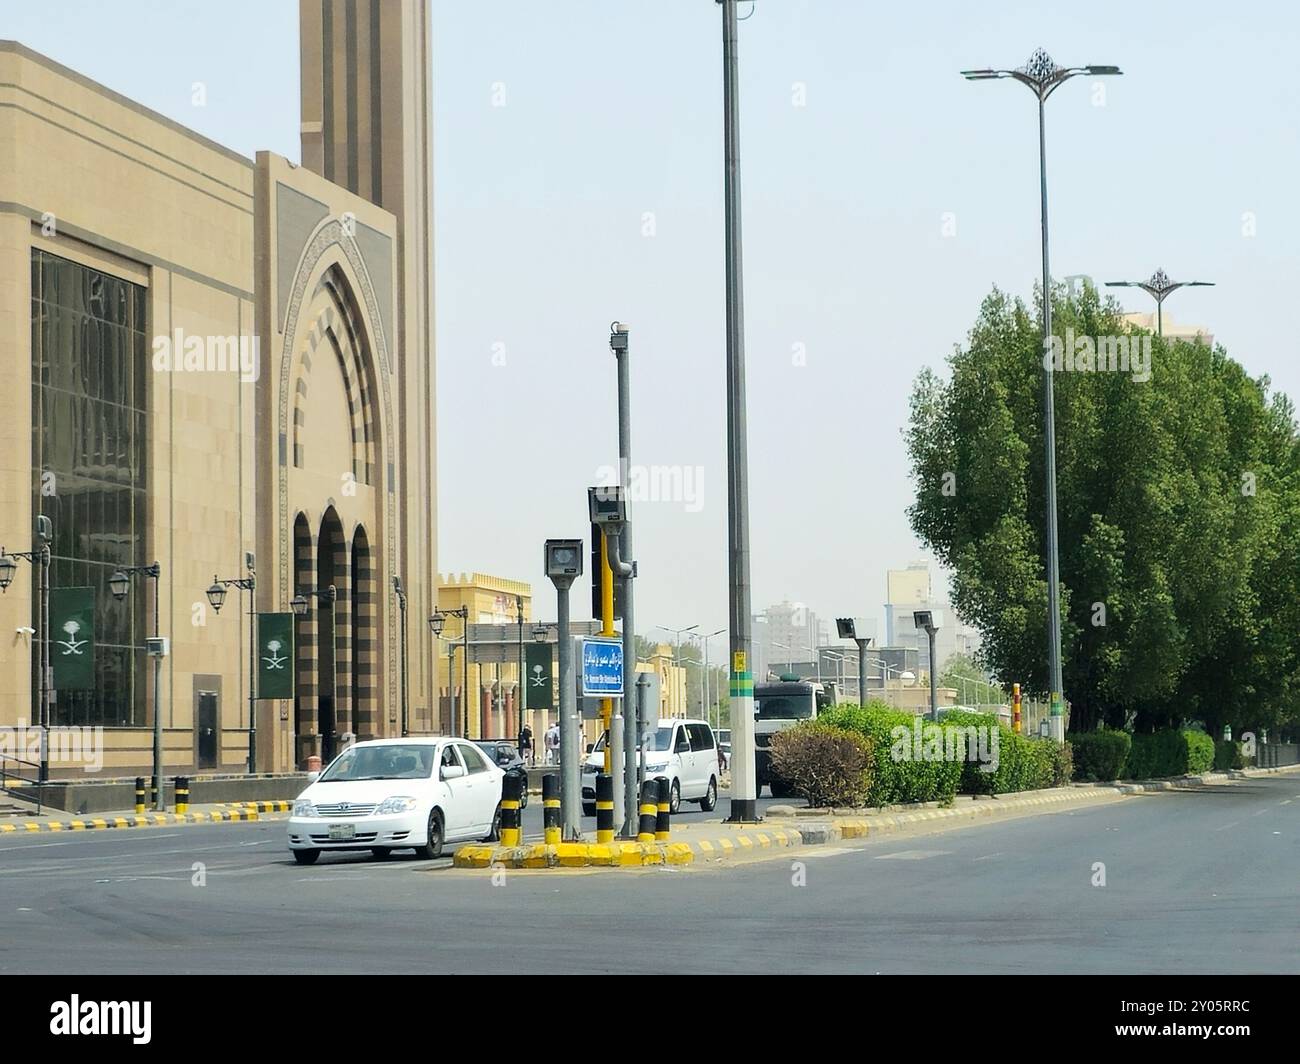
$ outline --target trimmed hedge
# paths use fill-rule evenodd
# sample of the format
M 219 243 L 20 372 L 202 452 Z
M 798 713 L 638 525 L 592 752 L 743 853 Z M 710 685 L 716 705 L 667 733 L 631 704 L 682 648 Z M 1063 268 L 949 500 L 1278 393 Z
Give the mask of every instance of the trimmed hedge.
M 956 793 L 1001 794 L 1069 784 L 1072 776 L 1071 750 L 1050 740 L 1017 735 L 994 715 L 952 710 L 939 723 L 946 754 L 956 754 L 953 760 L 926 760 L 915 756 L 914 741 L 919 720 L 923 749 L 936 740 L 930 720 L 874 702 L 865 707 L 839 706 L 821 714 L 817 722 L 858 732 L 871 738 L 875 752 L 875 769 L 867 804 L 879 806 L 899 803 L 937 801 L 948 805 Z M 951 739 L 947 727 L 987 729 Z M 996 734 L 996 749 L 991 737 Z
M 875 755 L 875 768 L 866 804 L 878 807 L 894 804 L 936 801 L 949 805 L 957 792 L 964 766 L 962 761 L 930 761 L 895 757 L 895 728 L 901 727 L 911 734 L 915 715 L 895 710 L 881 703 L 870 703 L 866 706 L 838 706 L 819 714 L 818 721 L 827 725 L 852 730 L 868 737 L 872 742 Z
M 1167 729 L 1148 734 L 1134 735 L 1124 770 L 1125 778 L 1136 780 L 1171 777 L 1206 772 L 1213 766 L 1215 759 L 1215 743 L 1205 732 L 1188 729 Z
M 1111 782 L 1121 777 L 1129 756 L 1133 738 L 1128 732 L 1103 728 L 1093 732 L 1073 733 L 1068 737 L 1073 754 L 1074 778 L 1080 781 Z
M 794 794 L 807 800 L 811 807 L 862 806 L 870 793 L 873 762 L 872 740 L 858 731 L 833 726 L 819 720 L 806 722 L 772 736 L 770 749 L 773 770 L 789 785 Z

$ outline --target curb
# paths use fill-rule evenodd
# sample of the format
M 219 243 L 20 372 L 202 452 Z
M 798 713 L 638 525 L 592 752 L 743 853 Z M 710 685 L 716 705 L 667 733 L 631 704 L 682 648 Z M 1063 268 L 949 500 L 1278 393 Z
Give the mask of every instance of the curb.
M 293 806 L 293 800 L 264 800 L 260 801 L 230 802 L 219 804 L 224 808 L 250 810 L 263 813 L 280 812 L 290 812 Z
M 459 868 L 490 868 L 501 867 L 525 869 L 604 867 L 619 868 L 690 864 L 695 858 L 691 848 L 683 843 L 646 843 L 625 841 L 608 844 L 572 842 L 555 845 L 536 844 L 516 847 L 505 847 L 477 844 L 462 846 L 454 855 L 453 866 Z
M 259 814 L 253 810 L 240 811 L 233 810 L 202 813 L 158 813 L 122 817 L 77 819 L 69 821 L 24 821 L 0 824 L 0 834 L 98 830 L 166 826 L 182 824 L 200 824 L 259 820 Z

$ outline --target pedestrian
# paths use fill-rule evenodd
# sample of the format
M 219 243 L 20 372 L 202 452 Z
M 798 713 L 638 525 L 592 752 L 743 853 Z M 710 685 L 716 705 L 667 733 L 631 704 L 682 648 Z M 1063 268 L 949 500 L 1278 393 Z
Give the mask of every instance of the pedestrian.
M 526 722 L 520 730 L 519 737 L 519 750 L 521 758 L 529 765 L 533 764 L 532 756 L 533 742 L 533 734 L 530 726 Z
M 546 760 L 548 764 L 553 764 L 558 763 L 558 759 L 560 740 L 558 722 L 551 725 L 545 734 L 546 755 Z

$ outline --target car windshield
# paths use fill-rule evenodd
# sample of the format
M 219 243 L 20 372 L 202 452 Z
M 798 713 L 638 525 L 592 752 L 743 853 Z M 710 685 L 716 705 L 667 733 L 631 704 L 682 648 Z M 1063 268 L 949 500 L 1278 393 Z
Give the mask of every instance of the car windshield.
M 352 747 L 337 758 L 321 776 L 319 782 L 346 782 L 377 779 L 414 779 L 429 778 L 432 773 L 435 749 L 430 745 L 385 744 L 381 745 Z
M 760 698 L 755 701 L 757 719 L 809 719 L 813 717 L 814 699 L 810 696 L 777 696 Z
M 671 739 L 673 730 L 670 725 L 669 727 L 659 727 L 656 731 L 650 746 L 651 751 L 661 752 L 671 750 Z

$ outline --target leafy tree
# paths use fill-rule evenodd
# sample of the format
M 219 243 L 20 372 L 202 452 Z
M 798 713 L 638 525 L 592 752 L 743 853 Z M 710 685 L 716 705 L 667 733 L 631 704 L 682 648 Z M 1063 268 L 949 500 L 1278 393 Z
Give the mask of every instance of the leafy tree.
M 1075 730 L 1106 724 L 1147 730 L 1197 719 L 1213 732 L 1229 722 L 1237 729 L 1295 722 L 1300 678 L 1300 453 L 1293 407 L 1284 395 L 1270 395 L 1268 378 L 1251 378 L 1220 346 L 1162 341 L 1125 324 L 1118 305 L 1088 286 L 1076 301 L 1053 293 L 1054 334 L 1063 339 L 1121 337 L 1150 346 L 1149 372 L 1062 370 L 1054 374 L 1064 683 Z M 918 497 L 908 513 L 915 532 L 953 572 L 953 606 L 983 633 L 982 659 L 994 675 L 1047 694 L 1044 456 L 1042 418 L 1043 359 L 1039 320 L 1023 303 L 995 290 L 985 299 L 965 347 L 953 351 L 946 380 L 926 369 L 915 382 L 907 442 Z

